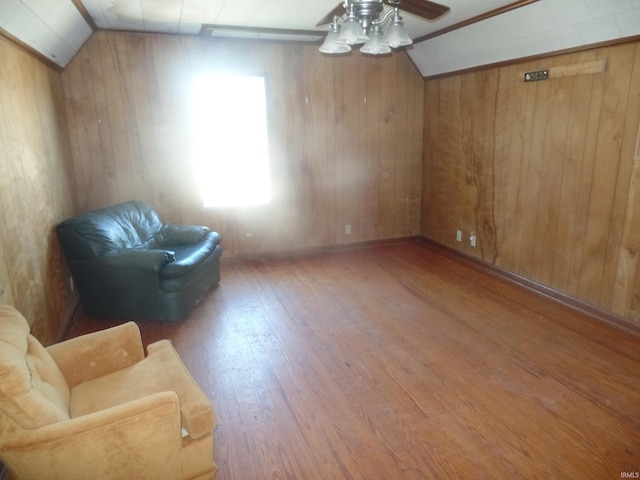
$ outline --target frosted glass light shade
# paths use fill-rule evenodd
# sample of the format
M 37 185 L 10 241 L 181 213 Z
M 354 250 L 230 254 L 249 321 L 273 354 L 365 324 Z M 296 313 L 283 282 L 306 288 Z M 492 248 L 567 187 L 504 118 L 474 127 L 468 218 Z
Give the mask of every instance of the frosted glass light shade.
M 345 43 L 338 42 L 338 32 L 334 31 L 330 31 L 327 35 L 324 42 L 319 49 L 319 52 L 332 55 L 343 54 L 347 53 L 351 51 L 351 47 Z
M 343 42 L 349 45 L 354 45 L 366 42 L 368 38 L 361 24 L 356 20 L 358 19 L 348 17 L 342 26 L 338 35 L 338 42 Z
M 373 25 L 370 36 L 368 41 L 361 47 L 360 51 L 363 53 L 373 55 L 382 55 L 391 53 L 391 48 L 387 45 L 382 42 L 383 36 L 378 25 Z
M 413 42 L 404 28 L 402 19 L 400 16 L 396 15 L 386 30 L 382 42 L 387 45 L 388 45 L 392 48 L 398 48 L 404 46 L 411 45 Z
M 341 27 L 336 18 L 334 21 L 331 25 L 330 30 L 325 39 L 319 50 L 322 53 L 333 55 L 343 54 L 347 53 L 351 51 L 351 47 L 344 42 L 339 42 L 338 37 Z

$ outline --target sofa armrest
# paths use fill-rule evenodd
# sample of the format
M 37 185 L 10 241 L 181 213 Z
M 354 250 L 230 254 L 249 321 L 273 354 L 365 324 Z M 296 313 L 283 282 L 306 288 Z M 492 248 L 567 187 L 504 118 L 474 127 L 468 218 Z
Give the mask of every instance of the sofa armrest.
M 205 226 L 166 224 L 165 223 L 158 233 L 155 238 L 158 244 L 167 246 L 176 245 L 192 244 L 202 241 L 209 232 L 209 228 Z
M 142 398 L 87 415 L 35 429 L 21 431 L 3 447 L 3 459 L 10 469 L 21 473 L 23 478 L 89 479 L 96 478 L 174 479 L 182 477 L 181 453 L 182 445 L 179 406 L 179 401 L 175 392 L 160 392 Z
M 157 272 L 166 264 L 175 260 L 175 253 L 169 250 L 159 249 L 132 249 L 134 248 L 108 252 L 99 258 L 99 262 L 104 265 L 109 267 L 126 268 L 130 268 L 146 270 Z
M 133 321 L 113 327 L 81 336 L 47 347 L 47 350 L 62 372 L 70 388 L 89 380 L 103 376 L 107 374 L 135 364 L 144 358 L 144 349 L 138 327 Z

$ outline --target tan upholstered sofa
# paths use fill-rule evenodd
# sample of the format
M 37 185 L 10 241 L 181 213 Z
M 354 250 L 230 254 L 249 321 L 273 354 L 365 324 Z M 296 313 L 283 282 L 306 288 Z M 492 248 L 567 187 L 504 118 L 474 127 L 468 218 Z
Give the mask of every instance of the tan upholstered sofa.
M 10 305 L 0 305 L 0 459 L 17 479 L 103 480 L 214 479 L 216 471 L 213 454 L 215 419 L 211 404 L 186 369 L 169 341 L 165 340 L 148 345 L 146 358 L 137 325 L 131 322 L 98 332 L 79 337 L 45 348 L 32 336 L 26 319 Z

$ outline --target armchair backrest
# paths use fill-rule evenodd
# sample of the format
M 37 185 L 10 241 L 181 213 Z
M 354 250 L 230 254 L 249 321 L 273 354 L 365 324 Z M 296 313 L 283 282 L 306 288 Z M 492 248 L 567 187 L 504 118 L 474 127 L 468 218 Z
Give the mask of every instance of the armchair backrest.
M 26 320 L 16 309 L 9 305 L 0 305 L 0 434 L 3 430 L 2 426 L 7 420 L 6 416 L 11 418 L 12 423 L 20 425 L 24 428 L 36 428 L 69 419 L 70 390 L 58 366 L 38 340 L 30 334 L 30 329 Z
M 141 246 L 150 241 L 162 226 L 157 214 L 147 203 L 139 201 L 130 201 L 124 203 L 84 213 L 64 221 L 57 226 L 57 232 L 68 260 L 90 260 L 101 256 L 110 251 Z

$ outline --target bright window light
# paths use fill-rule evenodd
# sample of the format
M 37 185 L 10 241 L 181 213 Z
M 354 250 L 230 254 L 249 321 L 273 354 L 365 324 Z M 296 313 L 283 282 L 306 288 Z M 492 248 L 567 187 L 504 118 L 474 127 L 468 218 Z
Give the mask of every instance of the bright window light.
M 192 90 L 193 120 L 193 166 L 205 207 L 245 206 L 267 204 L 271 199 L 271 187 L 269 174 L 265 83 L 264 78 L 256 76 L 238 76 L 219 74 L 208 74 L 195 77 Z

